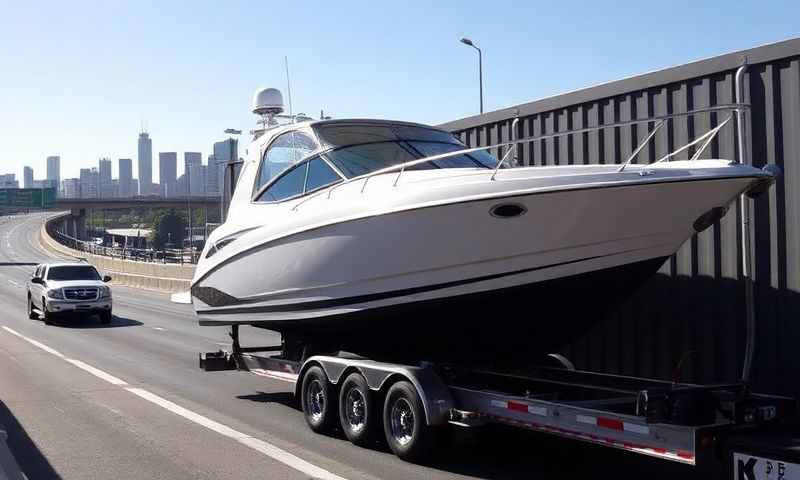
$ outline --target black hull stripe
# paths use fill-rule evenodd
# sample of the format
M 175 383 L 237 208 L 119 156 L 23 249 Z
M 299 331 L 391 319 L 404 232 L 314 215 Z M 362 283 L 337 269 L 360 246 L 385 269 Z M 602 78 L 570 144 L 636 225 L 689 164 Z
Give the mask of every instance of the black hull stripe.
M 198 315 L 211 314 L 215 315 L 255 313 L 271 313 L 314 310 L 326 308 L 346 306 L 399 297 L 475 283 L 561 266 L 632 252 L 637 250 L 628 250 L 605 255 L 593 256 L 552 264 L 513 271 L 430 285 L 377 293 L 333 299 L 312 301 L 289 304 L 255 307 L 243 307 L 208 310 L 197 310 Z

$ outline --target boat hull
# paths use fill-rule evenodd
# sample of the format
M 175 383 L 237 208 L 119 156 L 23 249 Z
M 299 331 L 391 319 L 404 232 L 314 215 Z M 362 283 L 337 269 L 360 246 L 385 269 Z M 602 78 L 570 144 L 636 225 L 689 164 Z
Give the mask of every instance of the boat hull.
M 317 351 L 348 351 L 376 359 L 403 362 L 426 361 L 501 365 L 505 364 L 542 363 L 545 353 L 556 352 L 587 331 L 610 309 L 635 292 L 640 285 L 655 273 L 668 257 L 661 257 L 578 275 L 483 292 L 399 304 L 326 317 L 258 323 L 252 325 L 282 332 L 286 338 L 313 344 Z
M 609 186 L 561 191 L 522 193 L 382 211 L 376 208 L 364 215 L 319 225 L 262 243 L 232 255 L 199 277 L 192 286 L 193 303 L 202 325 L 252 324 L 294 336 L 305 336 L 334 349 L 376 355 L 408 354 L 416 358 L 456 357 L 484 352 L 491 358 L 556 350 L 586 331 L 614 303 L 632 292 L 693 234 L 699 218 L 714 208 L 726 206 L 752 183 L 752 178 L 740 177 L 695 181 Z M 506 219 L 496 214 L 498 207 L 511 205 L 518 214 Z

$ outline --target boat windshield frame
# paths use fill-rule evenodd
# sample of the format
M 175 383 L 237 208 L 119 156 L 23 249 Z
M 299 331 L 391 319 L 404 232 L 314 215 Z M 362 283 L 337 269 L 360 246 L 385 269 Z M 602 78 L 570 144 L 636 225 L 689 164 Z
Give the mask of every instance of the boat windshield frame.
M 315 126 L 284 130 L 274 136 L 266 145 L 260 158 L 254 184 L 259 181 L 266 157 L 275 141 L 287 133 L 297 131 L 307 134 L 312 134 L 319 147 L 285 168 L 255 190 L 251 198 L 251 203 L 264 204 L 271 204 L 287 202 L 351 180 L 371 175 L 376 172 L 426 158 L 430 156 L 419 150 L 413 143 L 426 143 L 452 145 L 458 149 L 444 153 L 446 157 L 455 156 L 450 154 L 464 149 L 468 147 L 455 136 L 448 132 L 422 125 L 386 122 L 363 122 L 356 121 L 341 124 L 347 126 L 368 127 L 373 126 L 393 129 L 394 127 L 405 128 L 435 133 L 436 137 L 414 139 L 412 134 L 405 138 L 395 131 L 396 139 L 387 138 L 378 141 L 346 143 L 335 145 L 325 141 Z M 330 158 L 331 153 L 342 149 L 383 143 L 394 143 L 411 157 L 408 161 L 385 166 L 355 175 L 346 174 L 337 162 Z M 340 177 L 337 181 L 278 200 L 266 200 L 262 198 L 271 187 L 296 167 L 318 157 Z M 453 166 L 443 167 L 432 162 L 430 167 L 421 165 L 420 169 L 444 169 L 467 168 L 490 169 L 496 168 L 483 163 L 468 152 L 462 155 L 473 162 L 473 166 Z M 490 155 L 495 162 L 501 161 Z

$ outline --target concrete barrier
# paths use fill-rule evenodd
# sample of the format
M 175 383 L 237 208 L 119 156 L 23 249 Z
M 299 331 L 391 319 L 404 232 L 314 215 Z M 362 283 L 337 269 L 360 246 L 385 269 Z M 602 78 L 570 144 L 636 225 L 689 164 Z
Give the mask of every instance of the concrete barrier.
M 113 284 L 123 285 L 137 288 L 162 291 L 174 293 L 188 290 L 194 273 L 194 265 L 164 264 L 134 261 L 96 255 L 73 249 L 62 244 L 50 236 L 48 232 L 48 226 L 62 220 L 64 215 L 49 218 L 44 226 L 40 229 L 39 242 L 43 249 L 57 256 L 64 256 L 77 259 L 83 259 L 94 266 L 99 270 L 111 276 Z

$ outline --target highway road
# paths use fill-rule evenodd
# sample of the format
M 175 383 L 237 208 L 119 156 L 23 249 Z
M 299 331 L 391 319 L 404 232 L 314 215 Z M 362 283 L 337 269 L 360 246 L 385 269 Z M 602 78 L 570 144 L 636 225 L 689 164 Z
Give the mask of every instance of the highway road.
M 438 461 L 423 467 L 402 462 L 380 445 L 370 449 L 353 446 L 340 435 L 324 436 L 311 433 L 293 402 L 290 384 L 242 372 L 202 372 L 197 365 L 197 353 L 227 347 L 227 330 L 198 326 L 189 305 L 171 303 L 168 295 L 117 286 L 113 288 L 115 320 L 107 327 L 93 319 L 50 326 L 26 316 L 25 284 L 36 263 L 51 260 L 35 239 L 44 218 L 39 214 L 23 216 L 0 217 L 0 424 L 8 431 L 11 450 L 30 479 L 104 479 L 285 479 L 327 478 L 332 479 L 571 478 L 625 472 L 633 477 L 649 470 L 648 477 L 688 475 L 688 467 L 526 432 L 494 429 L 475 435 L 457 435 Z M 276 344 L 280 338 L 266 331 L 255 330 L 242 338 L 263 344 Z

